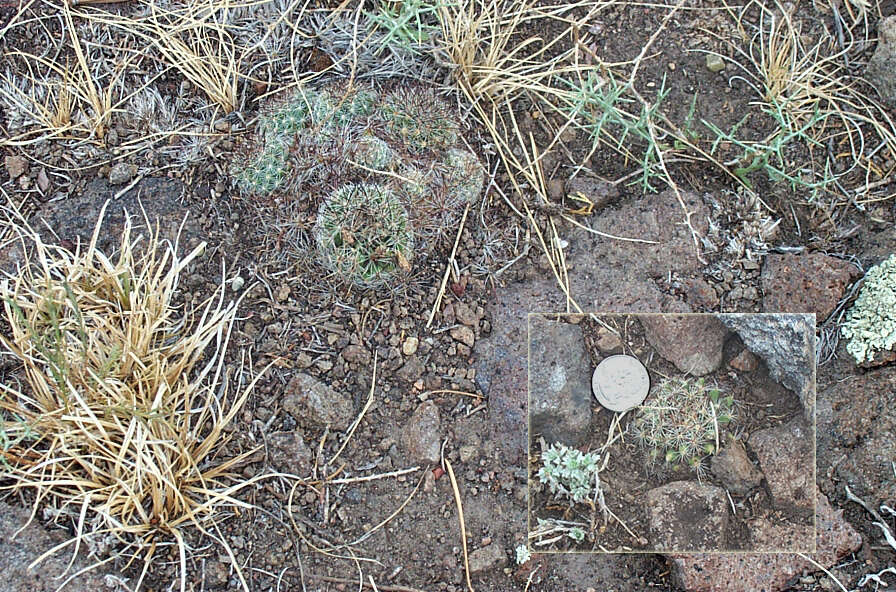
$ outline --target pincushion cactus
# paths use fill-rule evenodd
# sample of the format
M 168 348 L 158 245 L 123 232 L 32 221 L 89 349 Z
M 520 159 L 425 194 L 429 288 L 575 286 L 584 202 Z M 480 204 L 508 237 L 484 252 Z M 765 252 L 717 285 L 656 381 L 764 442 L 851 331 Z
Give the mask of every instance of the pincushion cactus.
M 375 287 L 386 283 L 402 271 L 408 271 L 412 257 L 413 237 L 409 224 L 407 213 L 395 194 L 382 186 L 367 184 L 351 184 L 338 189 L 322 204 L 315 229 L 315 235 L 319 255 L 324 265 L 359 285 Z
M 863 285 L 856 301 L 846 314 L 846 318 L 841 328 L 841 335 L 848 340 L 847 350 L 859 364 L 873 360 L 875 353 L 891 350 L 896 342 L 896 255 L 892 255 L 881 263 L 869 269 L 865 276 Z
M 681 379 L 669 379 L 658 385 L 652 398 L 640 407 L 637 415 L 630 425 L 630 429 L 647 451 L 650 459 L 655 462 L 665 462 L 676 469 L 682 465 L 701 471 L 703 459 L 716 453 L 717 430 L 735 420 L 733 396 L 723 396 L 718 389 L 707 387 L 703 378 L 695 380 Z
M 332 85 L 320 88 L 302 88 L 262 109 L 251 158 L 235 163 L 231 172 L 239 189 L 246 195 L 283 201 L 300 199 L 320 203 L 319 217 L 328 221 L 318 221 L 318 252 L 324 265 L 363 286 L 382 285 L 398 275 L 380 264 L 372 265 L 366 255 L 356 253 L 365 263 L 347 263 L 354 257 L 334 242 L 328 248 L 321 247 L 321 236 L 332 236 L 324 229 L 337 222 L 353 225 L 367 214 L 353 216 L 352 198 L 360 199 L 358 207 L 366 208 L 373 196 L 387 196 L 390 204 L 387 217 L 401 209 L 401 224 L 395 225 L 383 219 L 376 219 L 398 236 L 391 247 L 404 245 L 395 252 L 409 262 L 411 244 L 418 254 L 427 252 L 453 230 L 466 205 L 479 197 L 485 181 L 485 171 L 477 157 L 461 145 L 459 116 L 432 89 L 420 86 L 399 86 L 386 92 L 370 88 Z M 344 219 L 336 221 L 332 212 L 340 210 Z

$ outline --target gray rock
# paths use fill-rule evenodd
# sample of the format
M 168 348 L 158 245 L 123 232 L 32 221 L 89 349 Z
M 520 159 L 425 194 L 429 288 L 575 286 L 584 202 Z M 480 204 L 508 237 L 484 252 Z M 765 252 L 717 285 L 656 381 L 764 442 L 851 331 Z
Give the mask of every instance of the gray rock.
M 728 504 L 724 489 L 689 481 L 677 481 L 653 489 L 647 492 L 646 499 L 648 514 L 651 549 L 659 551 L 689 552 L 719 551 L 727 549 Z
M 112 185 L 121 185 L 130 182 L 136 174 L 137 168 L 135 165 L 119 162 L 112 167 L 109 174 L 109 183 Z
M 308 475 L 312 466 L 312 452 L 299 434 L 294 431 L 280 431 L 267 435 L 268 453 L 270 462 L 280 471 L 304 476 Z
M 417 355 L 410 355 L 396 373 L 399 378 L 407 383 L 413 383 L 422 376 L 426 368 Z
M 626 236 L 657 241 L 657 244 L 634 243 L 599 236 L 578 228 L 572 229 L 562 237 L 570 243 L 565 252 L 571 295 L 583 309 L 620 312 L 689 311 L 688 307 L 659 291 L 654 278 L 667 277 L 670 271 L 683 279 L 703 275 L 691 235 L 686 226 L 677 223 L 685 218 L 674 192 L 667 191 L 656 195 L 647 195 L 607 207 L 591 223 L 596 230 L 617 235 L 619 228 L 626 228 Z M 507 463 L 517 463 L 526 457 L 527 351 L 527 314 L 531 311 L 566 310 L 566 299 L 549 272 L 516 282 L 498 291 L 489 306 L 492 330 L 488 338 L 477 340 L 474 350 L 477 385 L 487 398 L 492 440 L 496 444 L 498 458 Z M 705 233 L 708 210 L 699 196 L 685 192 L 682 196 L 699 232 Z
M 146 227 L 143 211 L 153 226 L 158 225 L 161 238 L 174 242 L 182 225 L 179 243 L 181 253 L 189 252 L 205 238 L 197 221 L 179 201 L 185 189 L 180 181 L 164 178 L 148 178 L 142 180 L 132 189 L 114 201 L 110 201 L 105 213 L 103 226 L 99 236 L 98 245 L 103 252 L 109 253 L 119 246 L 126 213 L 130 215 L 135 230 L 145 233 Z M 47 202 L 35 215 L 36 221 L 31 222 L 45 241 L 56 242 L 51 229 L 62 239 L 75 243 L 88 243 L 93 235 L 100 212 L 106 202 L 114 197 L 115 191 L 105 180 L 93 180 L 80 194 L 71 194 L 63 200 Z
M 475 335 L 472 329 L 464 324 L 451 329 L 449 333 L 453 339 L 466 345 L 469 347 L 473 347 L 475 340 Z
M 548 444 L 559 442 L 569 445 L 578 445 L 588 436 L 591 418 L 591 362 L 584 345 L 584 337 L 580 326 L 547 319 L 539 315 L 530 315 L 529 320 L 529 375 L 530 433 L 532 438 L 543 437 Z
M 753 353 L 746 349 L 743 349 L 742 351 L 732 358 L 729 362 L 729 366 L 734 369 L 744 372 L 751 372 L 757 369 L 758 365 L 758 359 Z
M 596 337 L 595 344 L 602 353 L 611 355 L 614 354 L 620 354 L 623 350 L 623 344 L 621 339 L 618 334 L 604 327 L 599 327 L 596 333 Z
M 817 569 L 810 559 L 827 568 L 831 567 L 841 558 L 860 547 L 862 543 L 861 537 L 842 516 L 842 510 L 834 510 L 825 496 L 819 492 L 816 514 L 816 552 L 807 554 L 808 559 L 795 554 L 765 553 L 712 554 L 675 555 L 669 556 L 672 566 L 673 575 L 678 585 L 688 592 L 781 592 L 788 589 L 792 579 L 806 570 L 811 571 Z
M 882 20 L 878 25 L 878 45 L 868 64 L 866 75 L 869 81 L 877 90 L 883 100 L 892 106 L 896 106 L 896 14 Z
M 760 485 L 763 477 L 750 460 L 740 440 L 733 440 L 711 459 L 711 471 L 731 493 L 743 496 Z
M 507 562 L 507 557 L 503 549 L 498 544 L 491 544 L 473 551 L 469 556 L 469 566 L 471 574 L 476 575 L 483 575 L 501 569 Z
M 348 345 L 342 352 L 342 356 L 347 362 L 366 364 L 370 362 L 371 358 L 371 354 L 369 350 L 362 346 L 358 345 Z
M 697 376 L 703 376 L 718 369 L 722 362 L 724 341 L 728 333 L 725 327 L 715 316 L 707 314 L 695 315 L 681 315 L 660 314 L 639 316 L 639 320 L 645 329 L 646 338 L 662 357 L 671 362 L 681 371 Z
M 29 167 L 28 161 L 24 157 L 17 155 L 7 155 L 4 162 L 10 179 L 14 180 L 28 171 Z
M 814 429 L 799 415 L 788 423 L 755 432 L 749 437 L 749 445 L 756 455 L 772 496 L 775 507 L 801 510 L 814 511 L 816 501 L 813 494 L 815 490 L 814 479 Z
M 66 573 L 66 567 L 71 557 L 71 547 L 49 557 L 30 570 L 29 565 L 42 554 L 54 546 L 70 538 L 69 534 L 56 530 L 49 530 L 34 522 L 20 532 L 15 532 L 29 521 L 30 511 L 0 502 L 0 573 L 2 577 L 0 588 L 6 592 L 54 592 L 64 580 L 64 573 L 73 574 L 94 562 L 80 557 Z M 102 568 L 97 571 L 92 570 L 75 578 L 65 586 L 65 592 L 94 592 L 111 589 L 104 584 L 104 577 L 113 573 Z
M 301 424 L 316 427 L 324 427 L 328 425 L 333 429 L 341 431 L 347 430 L 354 419 L 354 411 L 351 399 L 322 382 L 309 375 L 301 373 L 293 377 L 286 387 L 282 405 L 285 410 L 292 415 L 295 420 Z
M 591 175 L 584 174 L 580 174 L 569 180 L 566 185 L 566 193 L 572 196 L 576 196 L 580 194 L 590 201 L 594 211 L 601 211 L 619 198 L 619 190 L 617 186 L 612 183 Z
M 803 406 L 805 417 L 809 419 L 813 418 L 815 402 L 815 319 L 813 314 L 782 314 L 726 314 L 718 315 L 719 319 L 730 329 L 738 334 L 748 349 L 765 361 L 771 375 L 779 383 L 797 394 Z
M 401 442 L 408 454 L 415 462 L 436 463 L 440 462 L 441 433 L 439 408 L 431 401 L 427 401 L 419 405 L 408 421 L 401 435 Z

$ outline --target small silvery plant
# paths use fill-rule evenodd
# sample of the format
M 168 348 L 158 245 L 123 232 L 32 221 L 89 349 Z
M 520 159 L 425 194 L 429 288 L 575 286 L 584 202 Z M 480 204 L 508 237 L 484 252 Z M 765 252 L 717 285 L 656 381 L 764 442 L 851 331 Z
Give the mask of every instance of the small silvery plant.
M 526 546 L 521 544 L 516 547 L 515 551 L 516 557 L 516 561 L 517 565 L 523 565 L 531 559 L 531 554 Z
M 852 307 L 847 311 L 845 320 L 841 328 L 841 335 L 849 341 L 845 349 L 855 358 L 857 364 L 873 360 L 875 353 L 890 350 L 896 343 L 896 255 L 892 255 L 884 261 L 868 270 L 858 297 Z
M 538 478 L 542 483 L 547 485 L 552 494 L 569 498 L 576 504 L 592 496 L 598 487 L 598 467 L 599 455 L 595 453 L 585 453 L 562 444 L 554 443 L 542 453 L 543 466 L 538 470 Z

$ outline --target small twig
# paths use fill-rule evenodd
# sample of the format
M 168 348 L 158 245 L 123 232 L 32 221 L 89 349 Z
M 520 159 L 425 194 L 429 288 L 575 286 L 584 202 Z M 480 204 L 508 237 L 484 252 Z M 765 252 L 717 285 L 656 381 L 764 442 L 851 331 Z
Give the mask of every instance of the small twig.
M 437 297 L 426 325 L 427 330 L 431 327 L 432 323 L 437 312 L 440 308 L 452 267 L 450 262 L 454 260 L 470 207 L 470 203 L 468 203 L 464 211 L 458 230 L 452 251 L 447 263 L 445 273 L 443 277 Z
M 458 517 L 460 526 L 465 569 L 466 581 L 469 592 L 475 592 L 471 582 L 467 545 L 465 523 L 460 493 L 451 463 L 446 459 L 444 459 L 445 467 L 450 479 L 458 511 Z

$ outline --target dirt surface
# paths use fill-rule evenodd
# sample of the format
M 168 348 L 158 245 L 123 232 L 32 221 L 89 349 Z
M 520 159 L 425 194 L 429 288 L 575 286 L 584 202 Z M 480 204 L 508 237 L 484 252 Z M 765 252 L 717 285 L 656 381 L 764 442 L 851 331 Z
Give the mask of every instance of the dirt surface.
M 241 300 L 227 365 L 264 373 L 218 453 L 222 458 L 257 450 L 237 472 L 236 481 L 259 479 L 237 496 L 249 506 L 223 518 L 215 532 L 188 531 L 187 573 L 180 574 L 177 547 L 163 544 L 142 584 L 147 591 L 177 589 L 182 575 L 191 591 L 221 592 L 243 588 L 233 564 L 240 565 L 248 590 L 352 590 L 364 586 L 400 592 L 465 590 L 467 568 L 476 591 L 680 591 L 664 555 L 571 555 L 540 553 L 518 566 L 515 549 L 527 545 L 527 480 L 525 409 L 499 389 L 525 394 L 525 334 L 516 324 L 525 312 L 571 310 L 528 220 L 513 212 L 504 196 L 532 205 L 532 220 L 544 227 L 549 215 L 580 207 L 566 195 L 573 178 L 589 178 L 595 203 L 600 192 L 611 196 L 590 214 L 551 218 L 565 241 L 571 288 L 581 305 L 592 310 L 754 312 L 762 309 L 761 268 L 765 254 L 816 251 L 858 263 L 865 269 L 895 251 L 893 199 L 870 199 L 859 207 L 833 196 L 816 197 L 754 171 L 751 193 L 718 166 L 685 158 L 671 167 L 681 195 L 651 179 L 661 193 L 645 193 L 634 171 L 637 164 L 605 143 L 596 148 L 582 131 L 571 133 L 542 162 L 555 202 L 546 208 L 527 190 L 517 192 L 492 153 L 486 132 L 469 117 L 465 138 L 494 174 L 494 183 L 471 208 L 460 235 L 441 304 L 436 304 L 457 228 L 414 265 L 410 280 L 392 290 L 364 290 L 346 284 L 316 263 L 310 236 L 315 209 L 301 200 L 286 205 L 252 201 L 237 193 L 226 171 L 258 112 L 257 96 L 290 83 L 286 58 L 268 63 L 239 84 L 240 104 L 227 116 L 194 85 L 153 57 L 129 61 L 122 78 L 131 90 L 145 84 L 160 97 L 159 106 L 139 111 L 129 102 L 112 114 L 105 139 L 18 137 L 34 123 L 5 93 L 0 103 L 3 136 L 20 138 L 2 145 L 3 158 L 23 158 L 24 173 L 8 161 L 0 174 L 3 208 L 20 210 L 35 228 L 50 220 L 55 235 L 75 247 L 104 201 L 133 211 L 139 196 L 150 220 L 160 219 L 169 231 L 187 216 L 181 252 L 198 241 L 209 243 L 204 255 L 184 272 L 179 289 L 184 307 L 200 304 L 226 281 L 228 298 Z M 818 331 L 829 353 L 818 367 L 819 425 L 817 480 L 820 488 L 864 539 L 861 549 L 827 565 L 849 589 L 863 576 L 896 564 L 896 556 L 867 512 L 845 496 L 847 484 L 874 508 L 894 501 L 891 367 L 858 369 L 835 336 L 839 307 Z M 660 109 L 678 125 L 706 120 L 726 131 L 750 114 L 739 129 L 745 137 L 760 141 L 774 125 L 754 104 L 756 93 L 730 63 L 721 74 L 706 70 L 705 51 L 737 56 L 723 39 L 737 36 L 730 14 L 713 2 L 696 2 L 667 21 L 633 80 L 646 99 L 654 100 L 661 88 L 670 91 Z M 707 378 L 738 400 L 741 420 L 730 428 L 738 439 L 786 423 L 801 412 L 799 400 L 771 380 L 762 366 L 733 378 L 727 367 L 743 347 L 729 338 L 722 368 Z M 616 442 L 606 477 L 607 504 L 640 538 L 647 529 L 642 497 L 648 489 L 694 475 L 649 463 L 633 441 Z M 669 13 L 667 7 L 613 3 L 592 24 L 587 43 L 606 64 L 630 62 Z M 353 432 L 312 425 L 285 407 L 292 380 L 301 373 L 337 392 L 360 420 Z M 18 49 L 42 56 L 45 46 L 76 63 L 60 10 L 40 2 L 0 39 L 5 53 Z M 797 514 L 775 515 L 765 486 L 731 498 L 737 508 L 732 547 L 748 548 L 749 517 L 792 522 Z M 273 55 L 290 56 L 303 72 L 323 69 L 336 45 L 315 37 L 309 24 L 304 37 L 263 48 Z M 77 22 L 105 85 L 122 62 L 100 27 Z M 624 347 L 646 361 L 653 378 L 679 371 L 652 351 L 637 323 L 623 323 Z M 849 56 L 855 84 L 871 94 L 860 69 L 872 53 L 875 22 L 896 8 L 892 2 L 879 2 L 860 29 L 870 40 Z M 134 585 L 142 567 L 116 554 L 115 546 L 82 550 L 87 563 L 110 559 L 99 570 Z M 527 105 L 518 105 L 519 128 L 543 148 L 559 121 Z M 611 521 L 604 530 L 600 517 L 588 549 L 637 550 L 647 547 Z M 799 2 L 797 11 L 808 43 L 833 28 L 828 4 Z M 788 592 L 825 592 L 837 588 L 826 574 L 809 568 L 786 582 Z M 44 511 L 37 518 L 59 536 L 75 532 L 79 510 Z M 883 176 L 875 196 L 894 190 L 893 155 L 874 154 Z M 594 409 L 592 448 L 605 442 L 611 414 Z M 245 20 L 274 27 L 277 8 L 272 1 Z M 794 145 L 785 151 L 789 162 L 814 167 L 808 148 Z M 650 242 L 637 244 L 596 236 L 573 222 Z M 5 355 L 0 375 L 6 384 L 20 379 L 19 368 Z M 603 356 L 594 343 L 595 324 L 584 322 L 589 353 L 596 364 Z M 714 158 L 726 163 L 742 156 L 735 146 L 721 143 Z M 695 122 L 696 144 L 709 151 L 715 137 Z M 696 244 L 684 223 L 682 204 L 695 215 Z M 7 70 L 23 72 L 22 57 L 5 55 Z M 462 544 L 455 490 L 462 501 L 466 543 Z M 42 538 L 28 547 L 32 559 L 49 548 Z M 29 509 L 35 500 L 26 495 L 5 501 Z M 0 29 L 17 11 L 0 5 Z M 627 143 L 636 157 L 646 149 L 634 136 Z M 126 14 L 141 7 L 119 2 L 110 9 Z M 533 509 L 548 505 L 544 495 L 533 490 Z M 546 36 L 550 30 L 533 21 L 530 32 Z M 451 76 L 441 70 L 428 81 L 445 82 Z M 419 451 L 439 449 L 438 462 Z M 842 285 L 841 305 L 854 294 Z M 126 180 L 110 186 L 113 171 Z M 214 539 L 227 541 L 232 557 Z

